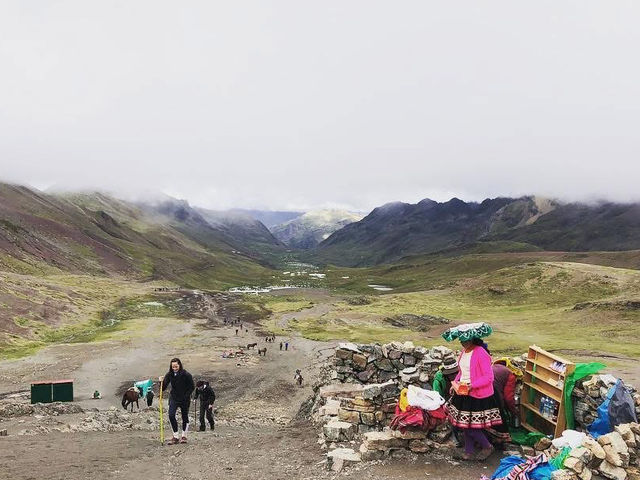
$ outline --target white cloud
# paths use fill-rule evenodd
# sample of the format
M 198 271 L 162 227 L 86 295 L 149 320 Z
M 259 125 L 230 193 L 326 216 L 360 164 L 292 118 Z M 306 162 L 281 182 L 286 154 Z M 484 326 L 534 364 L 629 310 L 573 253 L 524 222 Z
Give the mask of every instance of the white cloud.
M 368 209 L 391 200 L 416 201 L 427 196 L 443 201 L 452 196 L 478 200 L 488 196 L 537 193 L 571 199 L 603 198 L 638 201 L 640 97 L 640 70 L 635 59 L 640 33 L 636 26 L 640 5 L 636 2 L 447 2 L 423 1 L 397 3 L 366 1 L 308 3 L 290 0 L 271 2 L 39 2 L 3 2 L 0 11 L 0 178 L 20 183 L 128 190 L 162 190 L 210 208 L 239 207 L 305 208 L 323 206 Z

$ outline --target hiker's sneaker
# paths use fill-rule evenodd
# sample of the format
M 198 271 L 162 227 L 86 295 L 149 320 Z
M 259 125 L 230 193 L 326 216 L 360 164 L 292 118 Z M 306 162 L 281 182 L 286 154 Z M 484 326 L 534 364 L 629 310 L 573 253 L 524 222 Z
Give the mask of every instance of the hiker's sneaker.
M 183 444 L 187 443 L 187 438 L 184 436 L 182 436 L 179 442 L 179 443 L 183 443 Z
M 174 445 L 179 443 L 181 441 L 178 438 L 174 437 L 173 437 L 166 443 L 169 445 Z
M 203 424 L 199 426 L 199 431 L 202 432 L 206 430 L 206 428 L 204 424 Z
M 210 422 L 210 427 L 212 431 L 215 430 L 215 424 L 213 421 L 211 424 Z

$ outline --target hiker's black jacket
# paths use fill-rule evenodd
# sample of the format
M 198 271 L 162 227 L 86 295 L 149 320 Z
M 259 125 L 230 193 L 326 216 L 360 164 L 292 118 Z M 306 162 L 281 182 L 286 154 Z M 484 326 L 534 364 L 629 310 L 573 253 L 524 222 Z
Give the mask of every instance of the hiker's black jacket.
M 166 374 L 163 381 L 163 391 L 167 389 L 168 385 L 171 384 L 170 399 L 181 403 L 186 401 L 187 403 L 190 401 L 190 397 L 195 387 L 192 375 L 186 370 L 182 369 L 175 373 L 171 371 Z
M 213 404 L 215 400 L 215 395 L 214 391 L 211 386 L 207 382 L 202 390 L 196 388 L 195 397 L 197 400 L 199 396 L 201 405 L 208 407 L 208 406 Z

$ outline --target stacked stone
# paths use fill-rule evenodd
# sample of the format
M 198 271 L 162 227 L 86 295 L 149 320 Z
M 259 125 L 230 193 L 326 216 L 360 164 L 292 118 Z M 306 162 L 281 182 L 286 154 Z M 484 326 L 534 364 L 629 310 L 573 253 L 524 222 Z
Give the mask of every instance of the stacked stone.
M 344 398 L 340 399 L 340 406 L 338 410 L 338 418 L 342 421 L 354 424 L 358 433 L 360 434 L 374 430 L 379 430 L 389 423 L 394 414 L 399 392 L 397 384 L 391 381 L 381 384 L 374 384 L 365 386 L 361 393 L 351 398 Z
M 596 440 L 588 436 L 579 447 L 573 449 L 565 461 L 563 470 L 559 470 L 552 475 L 552 480 L 591 480 L 594 475 L 600 476 L 613 480 L 640 480 L 639 458 L 640 438 L 640 425 L 635 423 L 614 426 L 614 431 L 600 437 Z
M 574 414 L 576 425 L 579 430 L 586 430 L 589 425 L 598 417 L 597 409 L 604 401 L 611 387 L 616 383 L 617 379 L 611 375 L 595 375 L 577 383 L 573 391 L 574 405 Z M 625 385 L 634 398 L 636 413 L 640 419 L 640 395 L 631 385 Z
M 434 347 L 429 349 L 420 346 L 416 347 L 412 342 L 394 342 L 384 345 L 358 345 L 351 343 L 341 343 L 336 350 L 335 356 L 333 361 L 334 369 L 332 380 L 341 382 L 366 384 L 375 383 L 383 383 L 393 380 L 397 381 L 402 389 L 410 384 L 423 387 L 427 384 L 446 358 L 456 356 L 452 350 L 443 346 Z

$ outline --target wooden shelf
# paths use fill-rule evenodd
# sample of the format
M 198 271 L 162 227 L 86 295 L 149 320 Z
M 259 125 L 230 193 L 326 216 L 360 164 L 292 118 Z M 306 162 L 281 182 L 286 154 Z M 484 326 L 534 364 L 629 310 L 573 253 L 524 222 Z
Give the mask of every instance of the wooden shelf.
M 558 386 L 557 382 L 550 381 L 550 380 L 540 375 L 536 372 L 530 371 L 531 370 L 526 370 L 525 372 L 536 379 L 544 382 L 553 388 L 558 389 L 556 390 L 562 391 L 564 387 L 564 381 L 563 379 L 562 386 Z
M 539 411 L 539 410 L 535 408 L 536 407 L 527 403 L 525 403 L 520 405 L 524 406 L 523 407 L 533 412 L 539 416 L 537 417 L 539 417 L 548 422 L 554 425 L 557 425 L 557 422 L 547 417 L 542 416 Z
M 560 377 L 565 377 L 566 375 L 566 370 L 564 373 L 556 371 L 549 366 L 537 361 L 533 359 L 527 359 L 527 362 L 537 366 L 538 367 L 542 368 Z
M 566 425 L 564 398 L 564 385 L 566 377 L 571 375 L 575 368 L 573 363 L 533 345 L 529 347 L 526 362 L 520 408 L 521 425 L 528 430 L 546 435 L 552 434 L 556 437 L 560 436 L 564 430 Z M 542 415 L 536 405 L 542 396 L 546 396 L 558 403 L 557 421 L 555 421 Z M 567 365 L 564 374 L 549 367 L 555 361 Z M 528 399 L 536 397 L 531 403 Z M 560 380 L 562 385 L 557 385 Z
M 533 389 L 543 393 L 545 395 L 549 397 L 557 402 L 561 402 L 561 397 L 557 395 L 558 394 L 545 389 L 549 388 L 545 384 L 533 383 L 525 381 L 524 384 L 532 388 Z
M 543 356 L 567 365 L 572 364 L 572 363 L 561 357 L 546 351 L 542 349 L 536 345 L 531 345 L 533 346 L 530 346 L 529 354 L 530 354 L 532 350 L 537 353 L 539 353 L 543 354 Z M 534 357 L 530 357 L 526 359 L 528 360 L 534 358 L 535 360 L 535 355 Z

